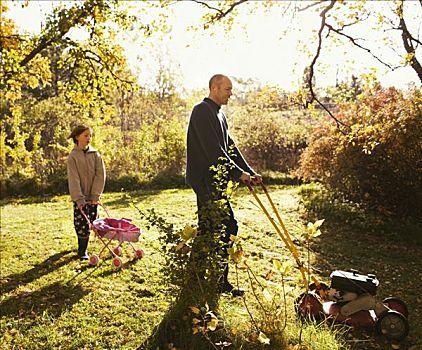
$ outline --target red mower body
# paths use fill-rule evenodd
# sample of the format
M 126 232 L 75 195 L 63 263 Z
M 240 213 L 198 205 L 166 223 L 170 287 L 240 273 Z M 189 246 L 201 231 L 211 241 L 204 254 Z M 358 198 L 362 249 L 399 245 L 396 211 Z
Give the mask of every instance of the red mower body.
M 398 298 L 389 298 L 385 299 L 381 302 L 376 299 L 375 294 L 378 283 L 374 275 L 360 275 L 355 271 L 350 272 L 346 271 L 334 271 L 331 275 L 331 288 L 321 284 L 318 288 L 313 285 L 308 293 L 301 294 L 296 300 L 295 305 L 296 311 L 301 319 L 326 319 L 346 324 L 354 328 L 375 328 L 378 333 L 383 336 L 393 344 L 397 344 L 405 339 L 409 331 L 409 325 L 407 320 L 408 314 L 408 310 L 405 303 Z M 340 291 L 332 287 L 339 287 L 347 289 Z
M 368 310 L 361 310 L 349 316 L 343 316 L 340 312 L 342 305 L 331 301 L 326 302 L 322 303 L 323 312 L 325 316 L 331 318 L 335 321 L 344 323 L 354 328 L 370 328 L 375 326 L 376 320 L 376 316 Z

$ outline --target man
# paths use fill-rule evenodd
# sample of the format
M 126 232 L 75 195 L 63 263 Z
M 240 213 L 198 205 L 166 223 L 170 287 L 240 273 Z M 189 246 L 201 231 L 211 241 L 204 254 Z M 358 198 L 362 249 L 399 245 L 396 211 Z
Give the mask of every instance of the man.
M 229 134 L 226 116 L 221 109 L 221 105 L 226 105 L 232 94 L 232 83 L 227 76 L 216 74 L 209 80 L 209 96 L 194 107 L 190 119 L 187 138 L 187 160 L 186 179 L 197 195 L 198 215 L 198 223 L 200 234 L 206 234 L 206 228 L 203 223 L 207 221 L 203 209 L 208 203 L 225 197 L 218 190 L 213 182 L 213 173 L 210 167 L 223 163 L 227 165 L 229 177 L 233 180 L 249 184 L 258 184 L 262 182 L 262 178 L 248 165 Z M 221 240 L 226 244 L 225 249 L 230 246 L 230 235 L 237 235 L 238 227 L 230 204 L 227 199 L 227 218 L 225 222 L 225 232 Z M 236 297 L 244 294 L 243 290 L 235 289 L 228 279 L 228 271 L 227 252 L 225 251 L 224 271 L 219 282 L 219 292 L 229 292 Z

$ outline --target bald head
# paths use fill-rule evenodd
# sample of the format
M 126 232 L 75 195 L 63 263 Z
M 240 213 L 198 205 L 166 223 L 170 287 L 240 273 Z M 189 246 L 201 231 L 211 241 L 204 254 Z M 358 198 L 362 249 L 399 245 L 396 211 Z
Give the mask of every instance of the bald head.
M 224 79 L 224 78 L 228 79 L 229 78 L 224 75 L 220 74 L 216 74 L 212 76 L 209 82 L 209 89 L 211 90 L 213 86 L 219 86 Z
M 211 99 L 219 105 L 223 105 L 227 104 L 228 100 L 232 94 L 232 84 L 230 80 L 227 76 L 221 74 L 217 74 L 212 76 L 209 82 L 209 90 L 210 88 L 209 98 Z

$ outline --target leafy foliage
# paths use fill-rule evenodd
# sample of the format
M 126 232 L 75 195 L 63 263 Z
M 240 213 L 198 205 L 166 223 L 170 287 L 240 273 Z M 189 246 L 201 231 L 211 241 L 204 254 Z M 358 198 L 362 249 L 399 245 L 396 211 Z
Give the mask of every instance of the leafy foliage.
M 253 86 L 253 82 L 246 82 L 240 83 L 240 92 L 236 97 L 234 104 L 229 110 L 229 118 L 232 119 L 231 126 L 232 133 L 237 140 L 238 145 L 248 162 L 260 171 L 268 170 L 273 171 L 289 172 L 297 168 L 301 154 L 308 144 L 308 139 L 314 124 L 313 118 L 307 111 L 301 110 L 292 105 L 291 98 L 293 94 L 286 93 L 275 87 L 269 86 Z M 241 86 L 248 84 L 249 88 L 245 91 Z
M 124 12 L 120 12 L 118 2 L 112 1 L 91 0 L 84 2 L 73 3 L 71 7 L 57 6 L 47 20 L 44 28 L 40 35 L 20 35 L 12 20 L 1 16 L 2 24 L 6 29 L 1 35 L 2 67 L 0 74 L 0 88 L 7 92 L 1 106 L 1 127 L 2 131 L 1 144 L 2 152 L 0 165 L 1 169 L 2 186 L 6 187 L 4 193 L 23 179 L 32 180 L 33 184 L 42 185 L 48 178 L 48 173 L 63 174 L 63 168 L 54 167 L 54 162 L 63 162 L 64 133 L 68 133 L 72 124 L 88 121 L 94 126 L 104 121 L 112 112 L 106 98 L 116 88 L 131 84 L 130 79 L 122 79 L 122 68 L 125 64 L 121 48 L 112 43 L 113 29 L 105 25 L 107 21 L 116 21 L 123 26 L 127 25 Z M 89 32 L 88 40 L 74 41 L 68 33 L 75 28 Z M 2 13 L 8 10 L 2 2 L 1 9 Z
M 2 196 L 16 194 L 66 191 L 66 157 L 73 145 L 67 138 L 72 126 L 79 123 L 88 123 L 95 131 L 94 145 L 103 154 L 107 167 L 109 181 L 123 179 L 150 180 L 159 175 L 163 178 L 181 173 L 184 164 L 185 140 L 182 117 L 185 111 L 185 105 L 173 90 L 166 89 L 153 93 L 139 89 L 127 68 L 122 49 L 114 40 L 118 29 L 127 29 L 135 24 L 135 18 L 130 17 L 123 6 L 114 1 L 92 1 L 73 3 L 71 7 L 57 6 L 48 18 L 40 36 L 20 35 L 12 20 L 2 16 L 2 55 L 1 86 L 7 93 L 1 105 L 1 176 Z M 168 86 L 173 86 L 169 76 L 156 77 L 162 83 L 166 81 Z M 80 30 L 82 39 L 75 40 L 71 30 Z M 7 10 L 2 2 L 2 12 Z
M 351 126 L 351 132 L 346 135 L 339 133 L 337 129 L 324 122 L 315 132 L 309 147 L 302 156 L 300 172 L 305 178 L 318 178 L 330 187 L 340 192 L 349 199 L 361 203 L 383 214 L 393 214 L 416 215 L 421 211 L 422 195 L 422 166 L 420 154 L 422 154 L 422 144 L 421 140 L 422 128 L 420 121 L 422 100 L 420 90 L 414 88 L 407 95 L 393 88 L 386 89 L 377 85 L 366 88 L 357 101 L 346 102 L 340 106 L 339 117 Z

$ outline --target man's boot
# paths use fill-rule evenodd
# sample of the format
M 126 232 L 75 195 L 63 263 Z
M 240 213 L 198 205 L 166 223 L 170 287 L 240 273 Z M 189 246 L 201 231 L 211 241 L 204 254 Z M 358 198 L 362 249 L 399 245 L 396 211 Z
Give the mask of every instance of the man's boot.
M 233 297 L 243 296 L 245 292 L 243 289 L 239 288 L 235 288 L 228 280 L 229 265 L 226 262 L 222 276 L 220 277 L 219 286 L 219 291 L 222 293 L 230 293 Z
M 89 239 L 89 236 L 85 237 L 81 236 L 78 236 L 78 256 L 80 260 L 89 260 L 89 256 L 87 252 L 87 248 Z

